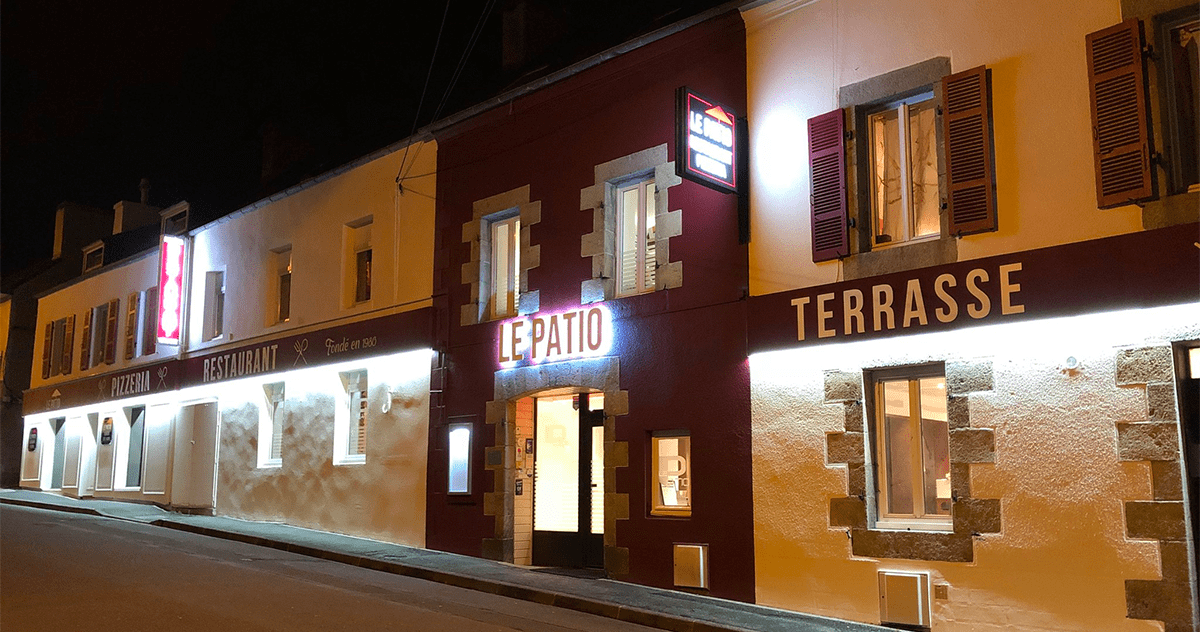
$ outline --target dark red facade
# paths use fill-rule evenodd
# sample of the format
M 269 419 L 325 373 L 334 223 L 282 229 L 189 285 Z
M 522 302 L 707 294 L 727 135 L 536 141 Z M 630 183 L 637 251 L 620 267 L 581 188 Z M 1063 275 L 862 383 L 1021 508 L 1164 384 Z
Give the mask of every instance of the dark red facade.
M 530 200 L 541 202 L 541 220 L 530 227 L 530 244 L 540 245 L 540 265 L 528 271 L 528 289 L 540 292 L 540 314 L 580 307 L 580 283 L 592 277 L 592 259 L 581 256 L 581 236 L 594 230 L 592 210 L 580 210 L 581 190 L 595 184 L 594 166 L 666 143 L 671 160 L 675 160 L 675 89 L 685 85 L 740 113 L 746 112 L 745 33 L 739 13 L 731 11 L 634 49 L 438 133 L 438 188 L 435 266 L 436 347 L 443 353 L 445 372 L 433 382 L 443 388 L 431 407 L 426 546 L 473 556 L 485 555 L 482 542 L 495 536 L 496 519 L 484 512 L 484 494 L 494 489 L 493 472 L 485 467 L 485 447 L 494 445 L 495 427 L 485 423 L 486 403 L 493 399 L 499 321 L 460 325 L 461 307 L 470 301 L 470 285 L 461 282 L 461 266 L 470 260 L 470 246 L 462 241 L 462 226 L 472 220 L 472 203 L 528 184 Z M 654 586 L 672 588 L 672 543 L 708 543 L 712 596 L 750 601 L 754 598 L 753 532 L 749 382 L 745 334 L 748 249 L 739 243 L 737 196 L 716 191 L 686 179 L 669 189 L 670 210 L 682 210 L 682 233 L 670 239 L 670 261 L 683 261 L 683 286 L 606 302 L 615 323 L 611 354 L 619 360 L 619 389 L 628 392 L 628 414 L 616 417 L 615 439 L 628 444 L 629 466 L 617 469 L 615 492 L 629 494 L 629 518 L 616 526 L 616 546 L 628 549 L 628 572 L 616 578 Z M 649 516 L 650 432 L 686 429 L 692 438 L 693 501 L 689 518 Z M 446 495 L 446 423 L 475 422 L 471 496 Z

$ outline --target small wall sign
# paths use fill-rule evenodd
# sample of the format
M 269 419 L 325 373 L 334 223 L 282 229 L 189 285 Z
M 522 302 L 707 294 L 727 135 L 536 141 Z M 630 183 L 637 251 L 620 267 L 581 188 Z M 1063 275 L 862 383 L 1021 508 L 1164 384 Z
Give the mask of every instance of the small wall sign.
M 677 175 L 726 193 L 737 193 L 737 162 L 738 146 L 736 116 L 728 108 L 702 97 L 685 87 L 677 88 L 676 153 L 675 161 Z
M 523 479 L 519 478 L 515 481 L 515 495 L 523 495 Z
M 111 417 L 106 417 L 103 422 L 100 441 L 101 445 L 108 445 L 112 443 L 113 433 L 113 421 Z
M 37 428 L 31 428 L 30 430 L 28 444 L 28 451 L 32 452 L 36 451 L 38 442 L 37 435 Z

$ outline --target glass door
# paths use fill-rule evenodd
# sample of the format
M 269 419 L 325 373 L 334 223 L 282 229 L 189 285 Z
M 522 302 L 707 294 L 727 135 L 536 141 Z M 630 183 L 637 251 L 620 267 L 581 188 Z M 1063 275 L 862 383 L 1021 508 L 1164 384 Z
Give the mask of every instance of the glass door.
M 536 399 L 532 563 L 540 566 L 603 567 L 603 411 L 589 411 L 587 394 L 577 396 L 545 397 Z

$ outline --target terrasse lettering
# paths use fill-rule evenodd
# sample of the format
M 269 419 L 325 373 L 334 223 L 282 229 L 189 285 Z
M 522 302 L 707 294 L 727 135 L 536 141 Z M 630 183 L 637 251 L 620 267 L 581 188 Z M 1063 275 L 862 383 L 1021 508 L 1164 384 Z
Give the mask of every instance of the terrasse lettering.
M 228 353 L 204 359 L 203 364 L 203 382 L 210 382 L 256 374 L 275 370 L 278 344 L 272 344 L 242 351 Z
M 806 318 L 814 318 L 817 338 L 865 334 L 869 325 L 872 332 L 928 326 L 932 319 L 943 324 L 951 323 L 965 315 L 972 319 L 983 319 L 992 314 L 994 307 L 988 292 L 989 284 L 998 283 L 999 315 L 1021 314 L 1025 311 L 1024 305 L 1016 302 L 1022 286 L 1014 281 L 1012 275 L 1022 269 L 1021 262 L 997 266 L 994 277 L 984 268 L 971 269 L 961 279 L 950 273 L 941 274 L 933 281 L 929 307 L 925 304 L 929 288 L 923 288 L 918 278 L 908 279 L 901 289 L 890 283 L 876 284 L 865 295 L 862 289 L 852 288 L 793 299 L 791 303 L 796 309 L 798 341 L 806 340 Z M 960 282 L 967 295 L 951 289 L 960 287 Z M 840 313 L 840 319 L 835 317 L 835 312 Z

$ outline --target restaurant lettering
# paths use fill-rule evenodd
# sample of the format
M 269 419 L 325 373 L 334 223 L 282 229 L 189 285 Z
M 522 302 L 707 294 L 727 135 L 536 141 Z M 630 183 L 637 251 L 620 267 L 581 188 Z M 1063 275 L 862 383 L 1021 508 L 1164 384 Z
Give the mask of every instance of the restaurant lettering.
M 505 322 L 500 327 L 497 358 L 501 365 L 510 366 L 520 362 L 535 363 L 606 354 L 611 346 L 612 338 L 611 315 L 606 305 L 600 305 L 564 312 L 516 319 Z
M 202 378 L 205 383 L 275 371 L 278 344 L 271 344 L 254 348 L 212 356 L 203 360 Z
M 151 373 L 149 370 L 146 370 L 114 377 L 111 381 L 111 390 L 110 397 L 114 398 L 147 393 L 152 390 Z
M 939 274 L 931 283 L 923 283 L 919 278 L 910 278 L 903 281 L 874 284 L 869 289 L 851 288 L 793 298 L 790 303 L 796 309 L 797 340 L 804 341 L 814 328 L 817 338 L 828 338 L 899 329 L 912 329 L 926 326 L 933 322 L 948 324 L 964 318 L 978 320 L 997 314 L 1002 315 L 1022 314 L 1025 310 L 1020 298 L 1021 287 L 1014 275 L 1022 270 L 1022 263 L 1009 263 L 991 269 L 984 267 L 974 268 L 960 276 L 950 273 Z M 990 296 L 999 295 L 995 304 Z

